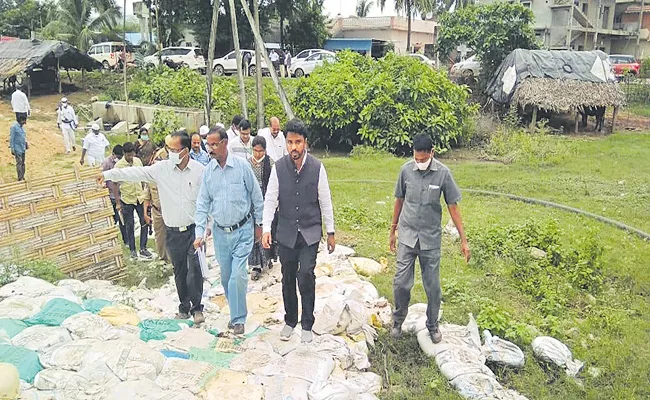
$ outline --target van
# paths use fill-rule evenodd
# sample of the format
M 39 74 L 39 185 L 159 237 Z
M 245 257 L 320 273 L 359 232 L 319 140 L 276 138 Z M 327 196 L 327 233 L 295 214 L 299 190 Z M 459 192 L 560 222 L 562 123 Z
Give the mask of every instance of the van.
M 120 42 L 107 42 L 96 44 L 91 46 L 88 52 L 89 56 L 101 63 L 104 69 L 110 69 L 115 67 L 118 63 L 121 57 L 121 53 L 124 51 L 124 43 Z M 130 63 L 134 61 L 134 54 L 127 45 L 126 54 L 127 63 Z

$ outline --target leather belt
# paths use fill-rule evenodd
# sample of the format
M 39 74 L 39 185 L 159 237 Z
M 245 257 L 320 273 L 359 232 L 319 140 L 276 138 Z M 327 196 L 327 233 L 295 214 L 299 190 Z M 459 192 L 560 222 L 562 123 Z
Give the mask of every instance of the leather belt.
M 246 224 L 252 216 L 250 212 L 244 219 L 237 224 L 228 227 L 224 227 L 217 224 L 215 224 L 218 228 L 228 233 L 232 232 L 238 229 Z
M 187 226 L 181 227 L 165 227 L 169 230 L 176 232 L 185 232 L 191 229 L 192 230 L 194 230 L 195 226 L 195 224 L 192 224 Z

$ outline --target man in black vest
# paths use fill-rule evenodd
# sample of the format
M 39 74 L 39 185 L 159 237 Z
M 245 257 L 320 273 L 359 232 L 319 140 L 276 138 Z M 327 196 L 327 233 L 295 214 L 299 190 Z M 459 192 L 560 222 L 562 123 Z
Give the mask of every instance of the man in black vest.
M 289 340 L 298 321 L 298 301 L 296 291 L 296 279 L 300 290 L 302 311 L 301 320 L 302 333 L 301 338 L 303 343 L 310 343 L 314 337 L 311 331 L 314 322 L 315 288 L 315 276 L 314 272 L 318 248 L 322 235 L 324 221 L 327 232 L 327 244 L 330 254 L 335 248 L 334 223 L 330 189 L 325 168 L 319 160 L 307 153 L 307 132 L 305 124 L 301 120 L 293 119 L 285 127 L 288 154 L 277 161 L 272 169 L 265 198 L 263 220 L 263 247 L 269 249 L 271 244 L 271 228 L 276 208 L 279 210 L 278 215 L 277 240 L 279 244 L 279 254 L 282 267 L 282 284 L 285 313 L 285 325 L 280 334 L 281 340 Z

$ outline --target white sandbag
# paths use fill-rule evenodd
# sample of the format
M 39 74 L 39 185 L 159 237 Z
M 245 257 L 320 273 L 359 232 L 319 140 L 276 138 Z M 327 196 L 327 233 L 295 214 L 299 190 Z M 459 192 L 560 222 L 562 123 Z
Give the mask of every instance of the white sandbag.
M 18 295 L 16 296 L 8 297 L 0 302 L 0 318 L 4 318 L 22 320 L 28 319 L 36 314 L 40 311 L 41 307 L 39 298 L 35 297 L 29 297 Z
M 441 368 L 445 363 L 452 362 L 466 364 L 472 364 L 485 365 L 485 356 L 479 353 L 479 354 L 465 347 L 455 346 L 450 346 L 447 350 L 438 354 L 435 358 L 437 365 Z
M 355 398 L 355 400 L 379 400 L 378 397 L 373 394 L 368 393 L 364 393 L 364 394 L 357 395 Z
M 301 379 L 284 376 L 282 375 L 270 377 L 253 375 L 249 377 L 248 382 L 253 384 L 260 385 L 264 388 L 264 400 L 308 400 L 308 391 L 311 383 Z
M 366 341 L 359 341 L 349 346 L 354 360 L 354 365 L 356 369 L 360 370 L 364 370 L 369 369 L 371 365 L 368 358 L 369 350 L 368 345 Z
M 159 352 L 153 349 L 143 342 L 120 339 L 121 340 L 105 341 L 99 345 L 94 347 L 84 355 L 82 363 L 82 368 L 98 362 L 104 362 L 113 373 L 121 380 L 135 380 L 143 378 L 154 380 L 158 375 L 162 369 L 165 362 L 165 357 Z
M 423 352 L 430 357 L 436 357 L 440 354 L 446 351 L 461 348 L 469 352 L 474 353 L 475 357 L 478 358 L 481 356 L 481 350 L 473 345 L 473 339 L 468 341 L 459 339 L 458 337 L 451 335 L 443 335 L 442 341 L 436 345 L 432 341 L 428 330 L 424 329 L 417 333 L 417 340 Z M 441 330 L 442 332 L 442 325 Z
M 74 294 L 80 298 L 86 298 L 89 289 L 87 285 L 83 282 L 79 280 L 73 279 L 64 279 L 57 282 L 57 286 L 67 288 L 73 291 Z
M 72 338 L 66 329 L 62 327 L 54 327 L 38 325 L 27 328 L 12 338 L 12 344 L 15 346 L 20 346 L 39 352 L 41 352 L 50 347 L 57 346 L 64 343 L 71 342 Z
M 15 281 L 0 287 L 0 298 L 4 298 L 16 296 L 24 296 L 33 298 L 42 296 L 47 294 L 56 288 L 56 286 L 44 280 L 28 276 L 21 276 Z
M 17 398 L 20 393 L 20 380 L 19 373 L 16 367 L 12 364 L 4 363 L 0 363 L 0 399 L 13 400 Z
M 349 323 L 351 317 L 349 313 L 345 312 L 347 306 L 345 296 L 339 294 L 335 294 L 330 296 L 321 313 L 316 315 L 315 322 L 312 328 L 313 332 L 320 335 L 329 334 L 337 335 L 345 331 Z
M 105 335 L 113 326 L 105 319 L 90 312 L 83 312 L 66 318 L 61 325 L 69 331 L 74 340 L 85 339 L 106 339 Z
M 402 326 L 402 330 L 405 332 L 414 333 L 414 334 L 426 329 L 426 312 L 427 304 L 421 303 L 411 305 L 408 309 L 408 313 Z
M 69 288 L 63 287 L 55 287 L 53 290 L 44 295 L 38 297 L 41 307 L 45 306 L 50 300 L 57 298 L 64 299 L 69 301 L 73 303 L 80 304 L 82 303 L 81 299 Z
M 332 382 L 324 381 L 316 381 L 310 387 L 308 393 L 309 400 L 354 400 L 355 394 L 350 392 L 347 386 L 341 382 L 337 381 Z
M 498 398 L 495 395 L 503 391 L 502 387 L 496 379 L 487 375 L 481 374 L 466 374 L 459 376 L 450 382 L 453 387 L 460 393 L 460 395 L 468 399 Z
M 53 391 L 42 391 L 35 389 L 31 389 L 22 391 L 18 400 L 68 400 L 61 395 Z
M 184 389 L 164 390 L 155 383 L 146 379 L 141 380 L 122 382 L 113 387 L 109 390 L 105 400 L 124 400 L 128 399 L 149 400 L 193 400 L 197 398 L 190 392 Z
M 356 257 L 350 257 L 349 259 L 352 265 L 356 272 L 363 276 L 372 277 L 382 272 L 384 268 L 383 265 L 376 261 L 368 258 Z
M 206 348 L 214 341 L 215 337 L 204 330 L 194 329 L 183 329 L 179 331 L 166 333 L 166 338 L 163 342 L 164 348 L 187 353 L 191 347 L 202 348 Z
M 323 381 L 327 381 L 335 366 L 335 362 L 330 356 L 320 353 L 316 353 L 306 348 L 300 348 L 286 355 L 286 375 L 292 377 L 306 380 L 310 382 Z
M 85 379 L 86 385 L 83 393 L 92 399 L 102 398 L 107 390 L 119 384 L 121 381 L 103 361 L 101 361 L 94 363 L 90 363 L 82 368 L 77 374 L 81 378 Z
M 286 355 L 300 346 L 301 341 L 300 336 L 297 329 L 288 341 L 281 340 L 280 337 L 279 332 L 275 331 L 269 331 L 262 334 L 251 339 L 257 339 L 271 346 L 272 351 L 273 351 L 281 356 L 285 356 Z M 248 339 L 243 345 L 247 345 Z
M 268 365 L 272 365 L 278 368 L 283 367 L 284 361 L 281 356 L 273 352 L 258 350 L 248 350 L 241 354 L 240 354 L 231 360 L 230 365 L 230 369 L 236 371 L 253 373 L 252 372 L 259 369 L 261 370 Z M 268 371 L 259 371 L 261 375 L 269 375 Z
M 443 233 L 444 235 L 448 235 L 450 237 L 454 240 L 456 240 L 460 239 L 460 235 L 453 221 L 453 220 L 450 219 L 443 229 Z
M 34 387 L 39 390 L 48 391 L 59 391 L 57 392 L 70 391 L 77 392 L 84 389 L 86 385 L 85 379 L 79 376 L 77 372 L 52 368 L 48 369 L 45 369 L 39 372 L 34 379 Z
M 212 390 L 206 391 L 201 395 L 207 400 L 222 400 L 226 399 L 249 400 L 265 400 L 265 391 L 262 386 L 250 384 L 244 384 L 240 385 L 223 385 L 215 386 Z
M 469 374 L 483 374 L 495 378 L 494 373 L 486 366 L 481 364 L 475 363 L 446 362 L 440 366 L 440 370 L 442 374 L 446 378 L 451 381 L 459 376 Z
M 483 331 L 485 343 L 482 350 L 488 362 L 492 362 L 497 364 L 517 368 L 523 368 L 525 360 L 523 351 L 515 344 L 500 338 L 496 336 L 492 336 L 488 329 Z
M 85 339 L 66 343 L 65 343 L 56 347 L 47 349 L 39 354 L 39 359 L 42 365 L 46 368 L 53 368 L 77 371 L 81 368 L 84 358 L 91 350 L 93 348 L 100 346 L 102 342 L 92 339 Z
M 166 358 L 162 371 L 154 382 L 164 390 L 179 390 L 186 389 L 195 394 L 200 393 L 217 370 L 215 366 L 205 362 L 193 361 L 176 358 Z
M 376 394 L 380 392 L 382 385 L 382 380 L 380 376 L 371 372 L 356 372 L 348 371 L 345 375 L 345 381 L 350 391 L 356 394 L 369 393 Z
M 346 341 L 342 337 L 330 335 L 317 336 L 311 344 L 304 348 L 316 352 L 317 352 L 330 357 L 339 362 L 341 369 L 346 370 L 352 367 L 355 361 L 354 356 Z
M 552 337 L 542 336 L 534 339 L 532 343 L 533 352 L 535 356 L 542 361 L 552 363 L 565 369 L 567 375 L 576 377 L 585 365 L 580 360 L 574 360 L 570 349 L 564 344 L 558 340 Z

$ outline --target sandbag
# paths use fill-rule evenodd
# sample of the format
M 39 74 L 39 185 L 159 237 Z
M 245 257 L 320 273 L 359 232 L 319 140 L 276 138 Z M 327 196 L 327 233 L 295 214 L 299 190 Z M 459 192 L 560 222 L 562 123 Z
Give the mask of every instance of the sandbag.
M 300 348 L 286 355 L 286 375 L 292 377 L 302 379 L 310 382 L 327 381 L 335 366 L 334 360 L 330 356 L 320 353 L 316 353 L 307 348 Z
M 229 368 L 231 361 L 239 355 L 235 353 L 223 353 L 214 351 L 211 349 L 202 349 L 191 347 L 189 353 L 189 359 L 194 361 L 198 361 L 208 363 L 218 368 Z
M 155 380 L 155 383 L 165 390 L 179 390 L 186 389 L 195 394 L 200 393 L 205 387 L 217 370 L 213 365 L 207 363 L 180 359 L 176 358 L 169 358 L 165 360 L 163 368 L 159 375 Z
M 356 372 L 348 371 L 345 375 L 345 382 L 349 389 L 356 394 L 369 393 L 376 394 L 380 392 L 382 385 L 382 380 L 380 376 L 371 372 Z
M 542 336 L 534 339 L 532 343 L 533 352 L 535 356 L 542 361 L 552 363 L 565 369 L 565 371 L 569 376 L 576 377 L 585 365 L 580 360 L 574 360 L 570 349 L 564 344 L 558 340 L 552 337 Z
M 34 380 L 34 387 L 40 390 L 46 391 L 69 392 L 77 392 L 81 390 L 85 387 L 85 380 L 74 371 L 63 370 L 59 369 L 44 369 L 37 374 Z
M 422 351 L 429 357 L 435 357 L 444 352 L 451 349 L 462 348 L 470 352 L 474 353 L 477 357 L 481 356 L 481 350 L 473 345 L 473 341 L 470 339 L 469 343 L 456 337 L 451 335 L 447 336 L 443 334 L 442 342 L 435 344 L 432 341 L 428 330 L 424 329 L 417 334 L 418 343 Z
M 17 399 L 20 393 L 20 379 L 19 372 L 16 367 L 12 364 L 6 363 L 0 363 L 0 400 L 13 400 Z
M 71 336 L 65 328 L 59 326 L 55 327 L 37 325 L 25 329 L 20 333 L 13 337 L 12 342 L 13 346 L 21 346 L 37 352 L 40 352 L 48 348 L 72 341 Z
M 64 320 L 73 315 L 84 312 L 83 308 L 80 305 L 65 299 L 60 298 L 56 298 L 47 302 L 41 310 L 31 318 L 24 321 L 28 325 L 36 325 L 59 326 Z
M 161 319 L 157 320 L 151 319 L 141 321 L 138 325 L 141 329 L 140 334 L 140 339 L 146 342 L 150 340 L 162 340 L 166 339 L 165 333 L 179 331 L 185 327 L 193 326 L 193 321 L 187 320 Z
M 0 363 L 6 363 L 14 365 L 17 369 L 20 375 L 20 379 L 30 383 L 33 383 L 35 377 L 43 368 L 39 361 L 39 357 L 36 352 L 23 347 L 0 344 Z
M 406 318 L 402 325 L 402 330 L 405 332 L 414 333 L 414 334 L 426 329 L 426 312 L 427 304 L 421 303 L 411 305 L 408 309 L 408 313 Z
M 343 383 L 339 381 L 330 382 L 326 381 L 315 381 L 310 387 L 308 391 L 308 400 L 355 400 L 355 394 L 350 392 L 349 388 Z
M 105 400 L 124 400 L 128 399 L 149 400 L 194 400 L 195 396 L 190 392 L 186 390 L 163 390 L 158 384 L 146 379 L 133 381 L 122 382 L 109 389 L 107 394 Z
M 191 347 L 206 348 L 210 346 L 214 341 L 215 337 L 206 331 L 197 329 L 183 329 L 175 332 L 170 332 L 166 334 L 166 338 L 162 342 L 162 348 L 170 350 L 174 350 L 184 352 L 189 352 Z
M 467 348 L 458 346 L 450 346 L 447 350 L 438 354 L 435 358 L 438 367 L 442 367 L 446 363 L 451 362 L 467 364 L 476 364 L 481 365 L 485 364 L 485 356 L 479 353 L 477 353 Z
M 0 318 L 23 320 L 27 319 L 38 313 L 41 308 L 40 300 L 37 298 L 33 298 L 22 296 L 13 296 L 0 301 Z
M 131 307 L 123 305 L 113 305 L 104 307 L 97 315 L 105 319 L 114 326 L 130 325 L 136 326 L 141 322 L 137 314 L 136 310 Z
M 68 330 L 74 340 L 87 339 L 107 339 L 106 334 L 113 326 L 106 320 L 88 311 L 86 311 L 81 313 L 71 316 L 62 322 L 61 326 Z
M 91 353 L 93 349 L 101 349 L 102 342 L 95 339 L 83 339 L 65 343 L 56 347 L 47 349 L 40 354 L 40 362 L 47 368 L 55 368 L 76 371 L 80 370 L 87 354 Z
M 496 336 L 492 336 L 489 330 L 483 330 L 485 344 L 482 348 L 484 356 L 485 355 L 488 362 L 492 362 L 496 364 L 518 368 L 523 368 L 525 360 L 523 351 L 515 344 L 500 338 Z
M 159 352 L 146 345 L 145 343 L 135 340 L 121 340 L 105 341 L 100 344 L 93 347 L 85 353 L 82 360 L 81 367 L 85 368 L 89 365 L 100 362 L 104 362 L 113 373 L 121 380 L 133 380 L 143 378 L 154 380 L 158 375 L 162 369 L 165 362 L 165 357 Z
M 63 400 L 65 399 L 54 391 L 42 391 L 35 389 L 29 389 L 21 392 L 19 400 Z
M 289 377 L 283 375 L 279 375 L 270 377 L 253 375 L 249 377 L 248 382 L 254 384 L 264 386 L 264 400 L 308 400 L 308 391 L 311 383 L 301 379 Z
M 253 373 L 267 376 L 273 374 L 273 370 L 279 374 L 285 366 L 285 361 L 276 353 L 258 350 L 248 350 L 234 358 L 230 363 L 230 370 Z M 267 366 L 271 366 L 271 371 L 264 370 Z
M 330 335 L 322 335 L 322 336 L 315 338 L 313 342 L 307 348 L 311 350 L 333 358 L 334 360 L 339 362 L 341 369 L 346 370 L 354 366 L 355 359 L 353 354 L 346 342 L 342 337 Z
M 86 298 L 89 288 L 86 283 L 79 280 L 73 279 L 65 279 L 58 281 L 56 285 L 59 287 L 64 287 L 72 290 L 75 295 L 80 298 Z
M 474 399 L 495 398 L 495 395 L 503 391 L 502 387 L 496 379 L 487 375 L 481 374 L 465 374 L 459 376 L 450 382 L 453 387 L 464 397 L 470 399 Z
M 245 341 L 243 345 L 250 349 L 257 349 L 261 350 L 264 348 L 254 347 L 258 340 L 271 347 L 270 349 L 281 356 L 285 356 L 300 346 L 300 336 L 295 330 L 294 333 L 288 341 L 281 340 L 280 337 L 279 332 L 275 331 L 269 331 L 260 335 L 253 339 Z
M 384 270 L 384 266 L 376 261 L 368 258 L 356 257 L 350 257 L 349 260 L 356 272 L 363 276 L 372 277 L 380 273 Z
M 42 296 L 47 294 L 56 288 L 56 286 L 44 280 L 28 276 L 21 276 L 15 281 L 0 287 L 0 298 L 4 298 L 16 296 L 24 296 L 33 298 Z
M 17 334 L 23 331 L 27 326 L 23 321 L 12 319 L 4 318 L 0 318 L 0 333 L 5 332 L 8 338 L 13 338 Z
M 82 305 L 85 310 L 90 312 L 94 314 L 98 314 L 103 308 L 114 304 L 110 301 L 105 299 L 87 299 L 83 301 Z
M 471 374 L 481 374 L 486 375 L 490 377 L 495 378 L 494 373 L 486 366 L 482 364 L 474 363 L 464 363 L 451 361 L 443 364 L 439 367 L 442 374 L 446 378 L 451 381 L 459 376 L 464 375 Z

